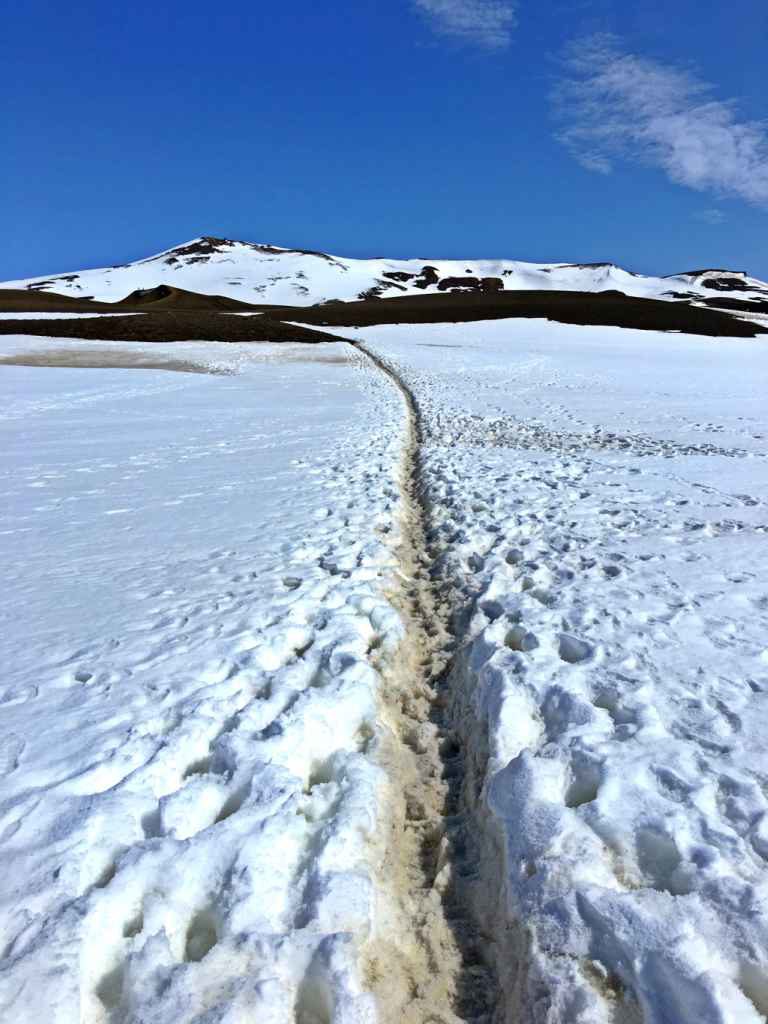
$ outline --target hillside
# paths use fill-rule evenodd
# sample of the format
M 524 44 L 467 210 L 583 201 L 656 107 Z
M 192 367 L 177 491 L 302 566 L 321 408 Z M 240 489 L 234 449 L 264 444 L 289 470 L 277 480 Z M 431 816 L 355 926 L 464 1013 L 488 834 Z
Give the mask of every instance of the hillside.
M 260 312 L 266 307 L 246 303 L 216 294 L 192 292 L 181 288 L 161 284 L 156 286 L 136 290 L 117 301 L 101 301 L 84 296 L 64 294 L 32 287 L 28 288 L 0 287 L 0 312 L 9 313 L 23 312 L 54 313 L 147 313 L 156 311 L 199 312 Z
M 463 260 L 417 259 L 350 259 L 308 250 L 296 250 L 213 237 L 200 237 L 145 259 L 123 265 L 5 282 L 0 287 L 115 302 L 139 291 L 164 285 L 189 292 L 220 296 L 249 304 L 307 306 L 330 300 L 353 300 L 461 291 L 492 295 L 501 291 L 544 290 L 594 292 L 617 290 L 634 297 L 715 299 L 724 294 L 743 300 L 768 299 L 768 285 L 741 272 L 725 270 L 696 270 L 664 278 L 636 275 L 612 264 L 537 264 L 505 259 Z

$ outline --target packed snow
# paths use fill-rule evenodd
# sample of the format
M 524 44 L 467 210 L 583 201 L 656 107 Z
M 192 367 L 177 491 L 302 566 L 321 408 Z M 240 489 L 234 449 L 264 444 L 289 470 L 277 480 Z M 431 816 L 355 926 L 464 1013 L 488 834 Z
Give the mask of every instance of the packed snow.
M 614 289 L 636 297 L 671 299 L 673 291 L 710 299 L 723 290 L 743 298 L 768 297 L 768 285 L 739 271 L 698 271 L 666 277 L 641 276 L 611 264 L 533 263 L 507 259 L 459 260 L 429 259 L 352 259 L 321 253 L 290 250 L 268 245 L 202 237 L 143 260 L 119 266 L 5 282 L 0 287 L 25 288 L 105 301 L 118 301 L 137 289 L 148 289 L 164 284 L 206 294 L 222 295 L 247 302 L 304 306 L 331 300 L 353 300 L 373 293 L 385 297 L 426 294 L 490 278 L 499 281 L 504 290 L 569 290 L 596 292 Z
M 473 752 L 465 787 L 477 787 L 475 856 L 486 872 L 499 874 L 477 897 L 480 919 L 497 940 L 498 973 L 514 1020 L 593 1024 L 641 1020 L 647 1024 L 755 1024 L 768 1014 L 768 451 L 768 345 L 529 321 L 496 321 L 472 325 L 388 326 L 345 331 L 391 362 L 411 387 L 423 414 L 425 476 L 442 576 L 462 592 L 466 603 L 452 685 L 455 724 Z
M 361 368 L 349 347 L 148 345 L 151 355 L 232 370 L 231 376 L 116 369 L 1 368 L 2 518 L 0 537 L 6 584 L 0 596 L 2 632 L 0 848 L 2 852 L 0 1018 L 20 1022 L 193 1021 L 316 1021 L 332 1004 L 335 1022 L 372 1021 L 371 996 L 360 988 L 355 951 L 372 915 L 376 831 L 381 814 L 382 778 L 376 763 L 378 679 L 370 651 L 395 647 L 402 627 L 384 595 L 393 557 L 387 534 L 394 529 L 402 429 L 401 403 L 388 384 Z M 5 338 L 1 353 L 60 348 L 61 341 Z

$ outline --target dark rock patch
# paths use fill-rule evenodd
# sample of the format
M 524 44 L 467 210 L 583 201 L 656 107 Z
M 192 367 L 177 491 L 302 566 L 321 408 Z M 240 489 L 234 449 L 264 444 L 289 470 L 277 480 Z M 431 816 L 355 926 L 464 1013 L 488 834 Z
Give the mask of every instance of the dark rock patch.
M 418 278 L 414 279 L 414 285 L 419 288 L 425 289 L 431 285 L 436 285 L 439 281 L 439 275 L 437 270 L 434 266 L 425 265 L 422 269 Z
M 390 280 L 400 282 L 406 282 L 414 279 L 417 275 L 405 272 L 384 272 L 382 276 Z
M 718 298 L 707 298 L 698 300 L 709 307 L 723 309 L 727 309 L 747 313 L 753 313 L 768 314 L 768 300 L 755 299 L 749 300 L 741 300 L 727 296 L 723 296 Z
M 472 276 L 468 277 L 447 277 L 438 282 L 438 291 L 457 291 L 490 293 L 503 291 L 504 287 L 503 282 L 500 278 L 479 278 Z
M 739 278 L 733 277 L 720 277 L 718 278 L 709 278 L 701 283 L 703 287 L 711 290 L 724 291 L 754 291 L 755 289 L 747 282 Z

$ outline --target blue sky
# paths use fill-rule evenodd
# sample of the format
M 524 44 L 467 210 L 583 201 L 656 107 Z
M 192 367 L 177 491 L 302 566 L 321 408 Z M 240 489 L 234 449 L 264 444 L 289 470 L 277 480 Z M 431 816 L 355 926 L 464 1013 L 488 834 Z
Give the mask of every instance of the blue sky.
M 639 272 L 663 272 L 724 265 L 768 278 L 768 97 L 768 9 L 763 0 L 745 0 L 739 6 L 648 0 L 619 5 L 608 0 L 390 0 L 328 5 L 302 0 L 289 3 L 131 3 L 31 3 L 9 7 L 0 46 L 4 131 L 0 280 L 137 259 L 202 233 L 361 256 L 506 257 L 533 260 L 614 261 Z

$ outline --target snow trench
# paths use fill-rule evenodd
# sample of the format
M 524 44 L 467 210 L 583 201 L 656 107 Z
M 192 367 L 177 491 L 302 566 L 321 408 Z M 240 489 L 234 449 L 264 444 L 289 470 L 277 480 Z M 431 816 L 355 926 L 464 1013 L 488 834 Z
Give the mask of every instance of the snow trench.
M 387 731 L 378 753 L 388 778 L 388 812 L 383 834 L 384 854 L 378 874 L 380 913 L 366 956 L 366 977 L 377 998 L 379 1018 L 384 1024 L 489 1020 L 497 997 L 491 962 L 483 950 L 484 939 L 472 910 L 472 890 L 485 884 L 477 869 L 463 785 L 465 754 L 461 735 L 451 726 L 449 685 L 454 647 L 452 597 L 433 573 L 434 556 L 429 543 L 429 507 L 422 475 L 422 421 L 413 393 L 386 361 L 364 346 L 356 345 L 395 386 L 403 398 L 407 420 L 400 484 L 402 506 L 398 553 L 400 587 L 391 595 L 405 628 L 396 659 L 382 662 L 381 721 Z

